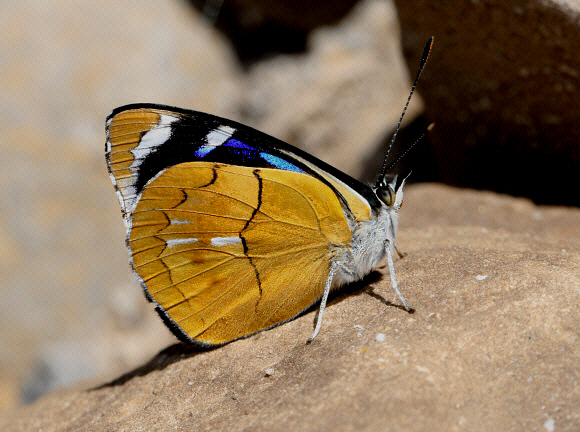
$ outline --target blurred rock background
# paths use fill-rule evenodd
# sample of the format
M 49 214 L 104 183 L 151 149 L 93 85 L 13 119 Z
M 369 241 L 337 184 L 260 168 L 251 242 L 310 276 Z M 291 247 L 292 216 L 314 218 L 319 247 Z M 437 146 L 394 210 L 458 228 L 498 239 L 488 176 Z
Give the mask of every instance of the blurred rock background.
M 134 102 L 156 102 L 209 112 L 244 122 L 311 152 L 358 178 L 372 178 L 402 109 L 424 45 L 430 34 L 436 37 L 435 49 L 419 86 L 420 96 L 413 99 L 399 145 L 403 146 L 420 135 L 431 120 L 437 126 L 415 154 L 415 178 L 511 193 L 544 203 L 579 205 L 577 171 L 580 154 L 578 24 L 577 1 L 480 2 L 443 3 L 376 0 L 313 2 L 255 1 L 114 1 L 89 2 L 30 0 L 5 4 L 0 19 L 0 149 L 0 293 L 0 411 L 32 401 L 49 390 L 81 380 L 98 383 L 137 366 L 174 341 L 144 297 L 129 269 L 120 210 L 104 162 L 104 119 L 113 107 Z
M 129 269 L 120 210 L 106 170 L 104 158 L 104 118 L 116 106 L 136 102 L 156 102 L 209 112 L 242 121 L 315 153 L 357 176 L 397 119 L 410 85 L 400 52 L 397 18 L 391 2 L 368 1 L 343 7 L 341 13 L 319 11 L 320 18 L 297 30 L 303 40 L 293 54 L 276 53 L 272 38 L 287 38 L 286 32 L 252 39 L 239 47 L 215 26 L 209 15 L 182 1 L 103 2 L 45 1 L 12 2 L 0 16 L 3 36 L 0 40 L 0 139 L 1 151 L 0 278 L 2 298 L 0 357 L 0 409 L 31 401 L 52 388 L 95 377 L 113 377 L 149 357 L 174 340 L 144 298 Z M 224 4 L 218 16 L 261 16 L 262 11 L 234 11 L 235 5 Z M 306 14 L 306 3 L 294 21 Z M 410 116 L 419 111 L 416 102 Z M 264 39 L 264 47 L 255 46 Z
M 431 145 L 436 161 L 438 180 L 456 185 L 493 190 L 530 197 L 537 203 L 580 205 L 580 195 L 575 191 L 580 183 L 577 172 L 580 162 L 580 57 L 577 52 L 580 41 L 580 2 L 572 0 L 513 1 L 475 0 L 464 2 L 435 2 L 419 0 L 395 0 L 401 21 L 404 51 L 410 66 L 421 52 L 423 41 L 430 33 L 437 36 L 432 61 L 425 73 L 421 94 L 426 100 L 425 115 L 437 124 L 437 132 L 432 135 Z

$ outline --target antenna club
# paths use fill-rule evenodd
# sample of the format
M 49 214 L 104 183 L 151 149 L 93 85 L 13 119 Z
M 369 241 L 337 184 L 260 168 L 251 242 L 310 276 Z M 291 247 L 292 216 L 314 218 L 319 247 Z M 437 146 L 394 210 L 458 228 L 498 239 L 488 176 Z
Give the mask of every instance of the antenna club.
M 426 63 L 434 44 L 434 36 L 431 36 L 428 41 L 424 49 L 424 50 L 422 58 L 424 63 Z

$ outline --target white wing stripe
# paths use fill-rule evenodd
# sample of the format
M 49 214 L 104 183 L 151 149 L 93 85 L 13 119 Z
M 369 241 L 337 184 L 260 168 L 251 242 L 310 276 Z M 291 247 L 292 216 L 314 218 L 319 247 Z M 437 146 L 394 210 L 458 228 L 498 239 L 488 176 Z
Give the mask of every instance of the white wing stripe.
M 177 239 L 170 239 L 166 240 L 167 246 L 171 248 L 172 247 L 176 245 L 194 243 L 198 241 L 198 239 L 196 238 L 179 238 Z
M 169 139 L 171 135 L 171 128 L 169 127 L 171 123 L 177 121 L 179 118 L 166 115 L 160 115 L 160 119 L 158 124 L 143 135 L 138 145 L 131 150 L 134 157 L 134 160 L 129 169 L 133 172 L 137 173 L 139 167 L 146 156 Z
M 239 237 L 215 237 L 211 239 L 211 245 L 214 246 L 223 246 L 241 243 L 241 238 Z

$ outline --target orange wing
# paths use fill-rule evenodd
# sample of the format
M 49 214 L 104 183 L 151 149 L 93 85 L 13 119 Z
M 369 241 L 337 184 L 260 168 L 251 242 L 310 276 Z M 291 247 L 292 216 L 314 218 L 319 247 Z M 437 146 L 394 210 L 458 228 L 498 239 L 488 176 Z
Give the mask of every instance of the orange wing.
M 339 201 L 334 191 L 314 177 L 301 173 L 265 168 L 256 168 L 204 162 L 187 162 L 166 169 L 148 183 L 137 200 L 130 222 L 128 242 L 132 255 L 133 267 L 149 295 L 159 306 L 172 323 L 191 341 L 209 345 L 222 344 L 266 329 L 291 319 L 317 301 L 322 295 L 332 260 L 349 245 L 351 233 Z

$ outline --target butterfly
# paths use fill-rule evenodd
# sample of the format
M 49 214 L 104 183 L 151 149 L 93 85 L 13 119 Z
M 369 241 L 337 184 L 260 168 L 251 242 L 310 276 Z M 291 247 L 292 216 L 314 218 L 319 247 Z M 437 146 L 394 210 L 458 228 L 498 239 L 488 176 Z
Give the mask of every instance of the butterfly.
M 311 341 L 318 335 L 329 292 L 333 289 L 363 278 L 386 256 L 393 288 L 406 309 L 410 309 L 397 286 L 393 261 L 393 253 L 405 179 L 398 176 L 387 177 L 387 155 L 376 185 L 368 186 L 301 150 L 243 124 L 209 114 L 156 104 L 131 104 L 113 110 L 106 122 L 106 159 L 109 173 L 121 207 L 131 265 L 143 288 L 147 299 L 154 303 L 162 319 L 180 340 L 205 346 L 221 345 L 279 325 L 294 318 L 320 300 L 321 304 Z M 431 38 L 424 52 L 416 83 L 432 46 Z

